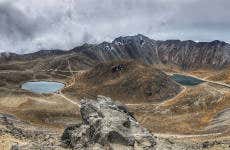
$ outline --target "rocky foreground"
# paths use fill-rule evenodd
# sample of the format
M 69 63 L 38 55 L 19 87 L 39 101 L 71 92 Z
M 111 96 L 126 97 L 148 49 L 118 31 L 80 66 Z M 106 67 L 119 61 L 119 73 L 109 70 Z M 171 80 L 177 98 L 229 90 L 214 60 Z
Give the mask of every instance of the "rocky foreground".
M 67 127 L 64 131 L 64 133 L 38 127 L 33 126 L 29 123 L 19 120 L 13 116 L 4 114 L 0 114 L 0 150 L 4 145 L 4 140 L 1 141 L 2 137 L 4 139 L 9 138 L 12 142 L 9 149 L 16 150 L 25 150 L 32 149 L 51 150 L 73 149 L 94 150 L 173 150 L 181 150 L 188 149 L 186 150 L 203 149 L 229 149 L 230 144 L 223 141 L 214 141 L 196 142 L 180 140 L 179 141 L 172 138 L 161 138 L 158 133 L 158 137 L 154 136 L 146 129 L 142 127 L 136 120 L 131 112 L 123 105 L 117 102 L 113 102 L 112 99 L 102 96 L 98 96 L 95 100 L 85 99 L 81 101 L 81 108 L 82 124 L 74 125 Z
M 98 148 L 121 149 L 133 148 L 138 149 L 155 149 L 156 145 L 156 140 L 146 129 L 141 127 L 130 112 L 128 111 L 126 107 L 118 103 L 114 103 L 110 98 L 99 96 L 96 101 L 94 100 L 83 100 L 81 103 L 81 113 L 83 121 L 82 125 L 77 125 L 67 128 L 64 133 L 62 137 L 62 141 L 68 146 L 72 148 L 79 149 L 89 148 L 90 149 Z

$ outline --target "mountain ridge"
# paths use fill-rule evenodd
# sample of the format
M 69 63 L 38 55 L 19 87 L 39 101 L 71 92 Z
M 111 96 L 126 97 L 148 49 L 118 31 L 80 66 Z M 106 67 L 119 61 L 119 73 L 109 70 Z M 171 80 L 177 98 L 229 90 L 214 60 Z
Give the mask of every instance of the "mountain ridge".
M 112 61 L 133 59 L 136 60 L 141 61 L 147 64 L 164 64 L 175 65 L 185 70 L 191 69 L 195 69 L 204 67 L 220 69 L 230 65 L 230 44 L 222 41 L 217 40 L 210 42 L 195 42 L 190 40 L 184 41 L 179 40 L 175 40 L 157 41 L 140 34 L 133 36 L 121 36 L 115 39 L 111 42 L 103 42 L 99 44 L 84 44 L 69 50 L 41 50 L 35 53 L 23 54 L 22 55 L 13 53 L 1 53 L 0 61 L 23 60 L 30 60 L 40 58 L 56 56 L 64 56 L 68 57 L 71 55 L 78 58 L 83 58 L 85 57 L 91 60 L 99 63 L 103 62 Z

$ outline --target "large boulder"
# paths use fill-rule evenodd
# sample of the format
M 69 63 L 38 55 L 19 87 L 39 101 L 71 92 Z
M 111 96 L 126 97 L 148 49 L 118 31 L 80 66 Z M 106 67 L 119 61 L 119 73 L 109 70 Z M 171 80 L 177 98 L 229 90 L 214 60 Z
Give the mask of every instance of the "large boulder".
M 76 125 L 66 128 L 61 138 L 63 143 L 68 147 L 76 149 L 122 149 L 155 149 L 156 139 L 152 136 L 148 130 L 140 126 L 133 116 L 128 110 L 127 108 L 119 103 L 114 102 L 109 98 L 102 96 L 98 96 L 96 100 L 85 99 L 81 101 L 81 106 L 82 124 Z

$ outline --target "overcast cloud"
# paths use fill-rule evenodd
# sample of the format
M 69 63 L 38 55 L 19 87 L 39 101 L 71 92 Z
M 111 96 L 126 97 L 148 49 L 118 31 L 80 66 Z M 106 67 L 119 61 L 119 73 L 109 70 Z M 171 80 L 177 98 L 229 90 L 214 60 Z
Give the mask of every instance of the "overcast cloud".
M 119 36 L 134 35 L 140 33 L 157 40 L 174 39 L 202 41 L 211 41 L 216 39 L 230 42 L 230 0 L 0 0 L 0 52 L 7 51 L 22 53 L 26 53 L 42 49 L 70 49 L 86 42 L 91 43 L 96 43 L 104 41 L 110 41 Z

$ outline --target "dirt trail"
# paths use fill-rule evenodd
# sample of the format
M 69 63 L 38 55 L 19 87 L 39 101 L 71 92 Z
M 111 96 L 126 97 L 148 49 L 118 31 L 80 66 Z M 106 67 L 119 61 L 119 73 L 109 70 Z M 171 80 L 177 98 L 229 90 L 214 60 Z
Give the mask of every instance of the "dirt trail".
M 78 106 L 80 109 L 81 105 L 77 102 L 72 100 L 66 97 L 63 93 L 59 92 L 60 93 L 56 93 L 54 94 L 60 96 L 69 102 L 73 104 Z
M 184 94 L 187 89 L 184 85 L 183 87 L 183 90 L 178 94 L 174 97 L 170 99 L 166 100 L 158 105 L 156 108 L 159 108 L 160 106 L 164 106 L 168 104 L 173 101 L 174 101 L 183 94 Z
M 193 138 L 204 137 L 217 136 L 223 134 L 221 133 L 217 133 L 207 134 L 193 135 L 187 135 L 173 134 L 162 134 L 154 133 L 155 136 L 165 138 L 178 138 L 176 139 L 185 138 Z
M 223 134 L 221 133 L 214 133 L 210 134 L 206 134 L 194 135 L 189 135 L 165 134 L 154 134 L 157 136 L 165 138 L 176 138 L 180 139 L 185 138 L 193 138 L 204 137 L 217 136 Z M 186 74 L 182 74 L 182 75 L 191 76 L 198 79 L 205 81 L 206 83 L 210 83 L 212 84 L 211 86 L 219 91 L 217 87 L 220 86 L 223 88 L 225 88 L 230 89 L 230 85 L 229 85 L 222 83 L 211 81 L 200 78 L 193 75 Z M 187 88 L 186 86 L 183 86 L 183 90 L 178 94 L 174 97 L 170 99 L 166 100 L 164 102 L 157 104 L 153 104 L 156 106 L 156 110 L 159 107 L 164 106 L 171 102 L 175 101 L 175 100 L 186 92 Z M 81 106 L 79 102 L 75 101 L 72 100 L 67 97 L 60 91 L 57 95 L 60 96 L 69 102 L 79 107 L 80 108 Z M 150 105 L 145 103 L 135 104 L 127 103 L 126 105 L 129 106 L 133 106 Z M 225 116 L 224 118 L 226 121 L 226 116 L 229 116 L 227 115 L 223 115 Z M 78 74 L 81 74 L 81 71 L 79 71 Z
M 81 71 L 73 71 L 70 63 L 69 59 L 67 60 L 69 72 L 71 73 L 71 77 L 69 78 L 73 79 L 72 84 L 68 85 L 67 86 L 67 87 L 71 86 L 75 84 L 76 80 L 75 76 L 80 74 L 83 72 Z M 80 109 L 81 105 L 79 103 L 72 100 L 68 98 L 60 91 L 57 93 L 56 94 L 62 97 L 69 102 L 73 104 L 78 106 Z
M 226 108 L 228 109 L 225 109 L 218 113 L 214 118 L 210 124 L 210 125 L 206 128 L 210 130 L 212 129 L 219 128 L 223 128 L 230 127 L 230 108 Z
M 183 85 L 183 90 L 175 96 L 171 98 L 160 103 L 142 103 L 134 104 L 128 103 L 124 105 L 130 106 L 134 106 L 147 105 L 157 105 L 156 109 L 157 108 L 161 106 L 163 106 L 168 103 L 175 100 L 177 98 L 183 94 L 185 93 L 183 92 L 185 92 L 187 88 L 184 86 Z

